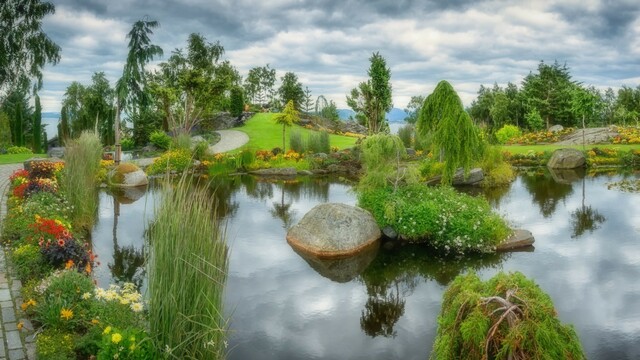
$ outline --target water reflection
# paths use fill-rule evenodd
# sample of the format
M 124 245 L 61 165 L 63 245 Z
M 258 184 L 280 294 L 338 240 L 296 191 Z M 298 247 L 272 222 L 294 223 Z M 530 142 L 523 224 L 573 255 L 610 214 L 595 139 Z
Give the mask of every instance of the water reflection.
M 539 207 L 541 213 L 545 218 L 549 218 L 554 214 L 559 203 L 566 200 L 573 192 L 572 184 L 555 181 L 553 176 L 547 171 L 538 169 L 521 175 L 522 181 L 525 187 L 531 195 L 533 203 Z

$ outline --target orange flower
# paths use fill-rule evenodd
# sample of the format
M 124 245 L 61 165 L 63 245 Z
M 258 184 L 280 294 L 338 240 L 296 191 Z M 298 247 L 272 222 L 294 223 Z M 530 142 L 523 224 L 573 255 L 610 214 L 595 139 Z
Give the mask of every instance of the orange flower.
M 74 265 L 74 261 L 70 259 L 71 260 L 68 260 L 65 264 L 65 269 L 67 269 L 67 270 L 73 267 Z

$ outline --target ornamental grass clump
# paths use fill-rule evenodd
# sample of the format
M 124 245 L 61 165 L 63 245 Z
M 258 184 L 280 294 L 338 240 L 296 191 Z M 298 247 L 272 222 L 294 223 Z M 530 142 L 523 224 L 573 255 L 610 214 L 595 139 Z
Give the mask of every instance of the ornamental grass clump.
M 577 360 L 586 358 L 577 335 L 572 326 L 561 324 L 550 297 L 539 288 L 536 283 L 517 272 L 509 274 L 500 273 L 483 283 L 475 273 L 458 276 L 449 287 L 443 296 L 442 309 L 438 319 L 438 329 L 430 359 L 497 359 L 570 359 Z
M 362 191 L 358 194 L 359 206 L 370 211 L 381 227 L 390 226 L 406 240 L 416 243 L 424 243 L 445 253 L 487 253 L 495 251 L 495 247 L 507 238 L 512 233 L 505 221 L 498 215 L 492 212 L 487 200 L 459 193 L 449 187 L 428 187 L 421 184 L 402 186 L 395 190 L 390 187 L 383 187 L 372 190 Z
M 147 262 L 148 270 L 149 319 L 151 334 L 156 342 L 156 348 L 164 350 L 168 357 L 181 359 L 218 359 L 224 357 L 226 345 L 225 336 L 226 321 L 223 314 L 223 291 L 226 278 L 228 257 L 223 228 L 216 216 L 215 202 L 206 188 L 194 185 L 191 178 L 184 176 L 175 184 L 167 181 L 163 191 L 163 200 L 156 212 L 155 220 L 148 232 L 149 250 Z
M 102 154 L 102 146 L 99 138 L 95 132 L 84 131 L 79 138 L 72 141 L 67 141 L 65 152 L 65 163 L 64 172 L 61 181 L 61 186 L 71 207 L 70 217 L 74 227 L 90 230 L 94 224 L 97 213 L 98 205 L 98 190 L 96 176 L 100 169 L 100 162 Z

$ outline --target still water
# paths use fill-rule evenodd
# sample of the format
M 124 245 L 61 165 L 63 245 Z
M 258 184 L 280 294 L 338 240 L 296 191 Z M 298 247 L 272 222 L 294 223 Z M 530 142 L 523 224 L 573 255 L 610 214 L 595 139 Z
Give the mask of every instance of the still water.
M 520 271 L 532 278 L 551 296 L 562 321 L 574 324 L 589 359 L 640 359 L 640 195 L 609 189 L 607 184 L 626 178 L 639 178 L 640 174 L 585 176 L 581 174 L 551 174 L 541 171 L 522 174 L 507 188 L 482 193 L 513 226 L 530 230 L 536 238 L 535 251 L 461 259 L 439 259 L 419 247 L 406 246 L 365 255 L 351 262 L 324 263 L 305 259 L 292 250 L 285 240 L 286 228 L 294 224 L 316 204 L 327 202 L 357 203 L 350 185 L 335 179 L 305 179 L 297 181 L 262 181 L 253 177 L 235 177 L 215 184 L 220 216 L 227 221 L 227 235 L 231 251 L 225 310 L 230 318 L 229 359 L 427 359 L 434 339 L 443 291 L 457 274 L 474 268 L 486 280 L 498 271 Z M 144 227 L 152 218 L 157 189 L 151 185 L 147 192 L 116 197 L 102 192 L 99 221 L 93 233 L 94 248 L 101 262 L 96 275 L 101 286 L 114 281 L 133 281 L 145 289 L 145 278 L 143 261 Z

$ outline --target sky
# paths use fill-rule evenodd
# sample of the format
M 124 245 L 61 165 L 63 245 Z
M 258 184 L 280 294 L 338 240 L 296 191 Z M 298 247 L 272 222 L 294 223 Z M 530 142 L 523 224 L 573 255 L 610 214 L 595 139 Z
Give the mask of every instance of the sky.
M 211 42 L 219 41 L 225 48 L 223 59 L 228 59 L 244 77 L 251 68 L 268 64 L 277 70 L 278 79 L 290 71 L 296 73 L 304 86 L 308 86 L 314 96 L 323 95 L 341 108 L 346 108 L 345 95 L 360 82 L 366 80 L 370 56 L 377 51 L 385 58 L 390 69 L 394 107 L 405 108 L 411 96 L 429 94 L 440 80 L 448 80 L 458 92 L 465 106 L 470 105 L 481 85 L 520 83 L 529 72 L 535 71 L 540 61 L 567 63 L 574 80 L 603 89 L 640 85 L 640 3 L 636 0 L 531 0 L 527 1 L 437 0 L 182 0 L 49 0 L 56 6 L 56 13 L 45 18 L 42 29 L 62 48 L 60 64 L 46 66 L 41 97 L 44 111 L 59 111 L 66 87 L 74 80 L 88 85 L 94 72 L 104 71 L 113 84 L 121 74 L 127 52 L 127 33 L 134 22 L 146 16 L 161 23 L 152 36 L 152 41 L 163 48 L 165 55 L 149 67 L 167 59 L 175 48 L 184 48 L 189 33 L 200 33 Z

